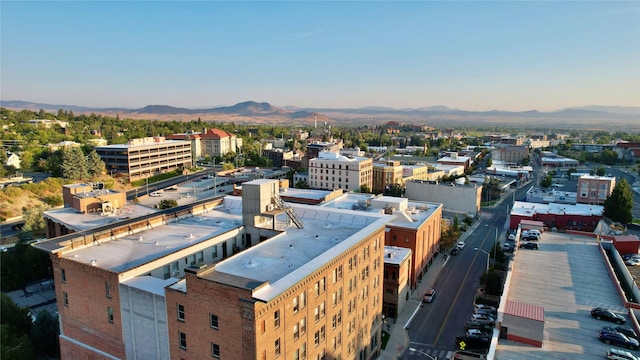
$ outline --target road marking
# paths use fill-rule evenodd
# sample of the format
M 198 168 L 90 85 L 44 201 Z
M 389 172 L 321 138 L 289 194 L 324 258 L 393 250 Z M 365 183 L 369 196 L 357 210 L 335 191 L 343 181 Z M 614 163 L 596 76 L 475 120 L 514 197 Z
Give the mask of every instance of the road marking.
M 434 344 L 437 344 L 442 333 L 444 329 L 445 324 L 447 324 L 449 318 L 454 306 L 453 306 L 457 301 L 462 290 L 462 287 L 459 287 L 457 292 L 455 296 L 440 328 L 438 332 L 434 341 Z M 476 251 L 472 261 L 463 279 L 462 283 L 466 283 L 467 280 L 472 268 L 475 263 L 480 251 Z M 489 232 L 487 232 L 482 240 L 481 244 L 477 246 L 480 250 L 482 248 L 486 240 L 489 235 Z

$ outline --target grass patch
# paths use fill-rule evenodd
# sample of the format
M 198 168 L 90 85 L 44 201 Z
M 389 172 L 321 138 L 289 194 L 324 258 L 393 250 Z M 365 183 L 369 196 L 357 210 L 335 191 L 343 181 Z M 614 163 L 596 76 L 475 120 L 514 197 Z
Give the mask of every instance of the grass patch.
M 640 218 L 634 218 L 632 221 L 632 223 L 640 225 Z
M 390 333 L 386 332 L 388 331 L 383 330 L 381 336 L 381 349 L 384 350 L 385 350 L 388 342 L 390 338 Z
M 169 172 L 150 177 L 148 179 L 148 183 L 150 184 L 164 180 L 181 175 L 182 175 L 181 171 L 175 170 L 170 172 Z M 138 187 L 142 186 L 146 184 L 147 184 L 147 179 L 141 179 L 143 180 L 138 180 L 131 183 L 133 186 Z

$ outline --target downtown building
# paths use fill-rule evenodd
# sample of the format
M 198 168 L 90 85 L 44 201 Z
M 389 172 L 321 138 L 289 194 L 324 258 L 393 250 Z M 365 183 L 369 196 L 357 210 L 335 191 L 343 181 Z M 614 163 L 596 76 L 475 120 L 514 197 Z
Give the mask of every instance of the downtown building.
M 384 214 L 284 203 L 279 196 L 278 182 L 273 180 L 255 180 L 242 185 L 242 198 L 230 196 L 205 200 L 77 232 L 38 243 L 36 247 L 51 254 L 60 322 L 61 358 L 124 359 L 201 359 L 208 358 L 247 359 L 302 359 L 306 358 L 369 359 L 379 356 L 381 340 L 385 228 L 394 217 Z
M 308 182 L 310 187 L 316 189 L 342 189 L 348 191 L 358 191 L 364 184 L 371 190 L 373 183 L 373 163 L 371 158 L 347 156 L 343 156 L 336 152 L 321 151 L 318 157 L 309 160 L 309 173 Z
M 147 178 L 162 173 L 182 168 L 192 168 L 192 162 L 191 145 L 190 141 L 180 140 L 167 140 L 163 137 L 149 137 L 145 138 L 133 139 L 125 144 L 118 144 L 95 147 L 97 153 L 106 166 L 106 171 L 114 177 L 123 177 L 128 179 L 128 181 L 134 181 Z

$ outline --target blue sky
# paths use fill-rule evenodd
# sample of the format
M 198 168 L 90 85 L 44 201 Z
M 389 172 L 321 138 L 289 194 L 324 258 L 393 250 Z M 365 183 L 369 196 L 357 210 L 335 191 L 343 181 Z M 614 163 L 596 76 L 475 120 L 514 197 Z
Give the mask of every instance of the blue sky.
M 640 1 L 617 2 L 442 2 L 420 1 L 398 2 L 365 1 L 349 2 L 266 2 L 70 1 L 22 2 L 0 1 L 0 99 L 102 107 L 142 107 L 149 104 L 164 104 L 181 107 L 229 105 L 244 101 L 264 101 L 279 106 L 356 108 L 370 105 L 409 108 L 440 105 L 469 110 L 554 110 L 571 106 L 594 105 L 640 106 Z

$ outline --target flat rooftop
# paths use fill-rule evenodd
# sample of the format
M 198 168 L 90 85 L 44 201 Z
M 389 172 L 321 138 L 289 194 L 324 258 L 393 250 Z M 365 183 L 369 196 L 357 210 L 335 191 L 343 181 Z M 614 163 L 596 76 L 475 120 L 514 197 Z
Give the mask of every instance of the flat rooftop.
M 355 210 L 370 213 L 384 213 L 384 209 L 385 205 L 392 206 L 398 209 L 399 204 L 409 199 L 389 196 L 375 196 L 370 194 L 352 193 L 347 193 L 337 198 L 319 206 L 327 208 Z M 426 220 L 431 217 L 438 208 L 443 206 L 439 203 L 433 203 L 412 201 L 408 201 L 406 205 L 406 210 L 394 212 L 394 219 L 388 223 L 390 225 L 411 228 L 417 228 Z
M 584 204 L 568 204 L 552 203 L 546 204 L 526 202 L 516 201 L 511 210 L 512 215 L 530 216 L 536 213 L 541 214 L 573 215 L 598 216 L 602 215 L 604 210 L 604 206 Z
M 214 272 L 203 272 L 201 277 L 219 282 L 221 273 L 269 284 L 254 291 L 253 297 L 260 300 L 269 301 L 299 282 L 334 258 L 340 255 L 375 231 L 382 229 L 391 218 L 387 215 L 357 212 L 337 209 L 325 209 L 315 206 L 290 204 L 296 214 L 304 223 L 304 229 L 289 227 L 282 233 L 216 264 Z M 275 221 L 288 221 L 284 213 L 283 218 Z M 380 240 L 383 247 L 384 239 Z
M 161 226 L 120 237 L 116 240 L 100 240 L 99 244 L 91 245 L 64 252 L 63 257 L 75 261 L 93 265 L 104 269 L 119 273 L 124 272 L 177 251 L 207 240 L 241 226 L 242 216 L 235 201 L 236 207 L 226 204 L 204 213 L 192 217 L 188 216 Z
M 88 230 L 105 225 L 150 214 L 158 212 L 157 210 L 146 206 L 129 203 L 124 207 L 115 211 L 115 213 L 108 215 L 104 215 L 100 212 L 82 213 L 71 207 L 67 208 L 45 211 L 45 215 L 49 218 L 59 223 L 63 224 L 68 228 L 74 229 L 78 231 Z
M 597 340 L 600 328 L 613 324 L 608 322 L 594 319 L 590 315 L 590 309 L 599 306 L 627 315 L 624 305 L 608 272 L 605 259 L 601 255 L 598 242 L 594 238 L 550 232 L 545 232 L 539 242 L 539 250 L 518 249 L 515 254 L 516 258 L 513 264 L 508 300 L 543 307 L 545 328 L 542 348 L 532 346 L 504 339 L 499 339 L 495 359 L 523 360 L 528 359 L 602 359 L 611 345 L 607 345 Z

